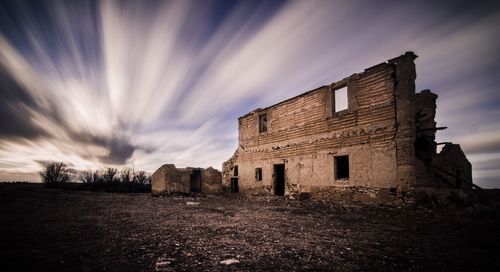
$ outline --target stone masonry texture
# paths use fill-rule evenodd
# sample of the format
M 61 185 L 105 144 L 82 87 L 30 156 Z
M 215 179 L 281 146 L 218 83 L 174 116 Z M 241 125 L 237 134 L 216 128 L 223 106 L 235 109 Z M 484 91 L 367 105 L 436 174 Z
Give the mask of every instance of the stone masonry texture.
M 451 190 L 469 188 L 472 182 L 470 164 L 458 145 L 446 146 L 440 154 L 436 152 L 435 131 L 435 112 L 437 95 L 426 90 L 416 95 L 415 88 L 416 70 L 414 61 L 417 57 L 412 51 L 328 85 L 320 87 L 266 108 L 254 110 L 238 119 L 239 145 L 232 158 L 223 164 L 223 185 L 228 188 L 235 179 L 240 193 L 276 194 L 279 180 L 275 165 L 285 165 L 284 177 L 285 195 L 294 195 L 298 193 L 307 193 L 315 197 L 346 195 L 351 199 L 367 199 L 413 191 L 419 188 L 447 187 Z M 347 87 L 348 109 L 341 111 L 335 111 L 335 90 Z M 348 156 L 348 178 L 337 178 L 337 162 L 339 156 Z M 267 131 L 259 132 L 259 117 L 263 114 L 267 115 Z M 256 168 L 262 170 L 262 180 L 256 178 Z M 443 174 L 441 169 L 445 169 L 448 174 Z M 430 164 L 440 168 L 429 168 Z

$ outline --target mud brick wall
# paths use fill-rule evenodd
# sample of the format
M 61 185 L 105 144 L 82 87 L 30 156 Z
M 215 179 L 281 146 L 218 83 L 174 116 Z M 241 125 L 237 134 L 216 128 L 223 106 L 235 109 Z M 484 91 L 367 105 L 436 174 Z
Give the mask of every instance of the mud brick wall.
M 241 192 L 262 192 L 273 193 L 273 164 L 285 164 L 285 194 L 296 192 L 312 192 L 331 187 L 344 188 L 359 186 L 387 188 L 406 187 L 414 181 L 414 170 L 413 166 L 415 130 L 414 118 L 415 70 L 413 61 L 416 56 L 412 52 L 367 69 L 363 73 L 356 74 L 327 86 L 321 87 L 264 109 L 258 109 L 239 118 L 239 147 L 232 159 L 224 164 L 224 170 L 238 164 L 239 172 L 239 187 Z M 335 156 L 349 155 L 349 178 L 340 180 L 335 179 Z M 334 111 L 334 90 L 347 86 L 349 109 L 339 112 Z M 260 114 L 267 114 L 267 132 L 259 133 L 259 118 Z M 262 181 L 255 180 L 255 168 L 262 168 Z M 225 174 L 224 183 L 229 183 Z
M 416 139 L 415 148 L 417 158 L 424 161 L 428 161 L 430 157 L 434 156 L 437 150 L 437 146 L 435 140 L 436 130 L 432 130 L 438 125 L 435 120 L 436 112 L 436 101 L 438 96 L 428 90 L 424 90 L 416 94 L 415 119 Z
M 233 175 L 233 167 L 238 157 L 239 151 L 239 149 L 238 148 L 230 159 L 223 163 L 222 168 L 222 181 L 223 187 L 228 188 L 230 188 L 230 180 Z
M 434 178 L 438 182 L 432 182 L 432 179 L 426 179 L 420 183 L 427 181 L 427 185 L 434 186 L 439 185 L 442 187 L 451 187 L 455 186 L 465 192 L 470 192 L 472 189 L 472 167 L 470 163 L 467 159 L 461 148 L 458 144 L 447 143 L 442 149 L 442 151 L 434 156 L 430 163 L 439 169 L 433 168 L 428 169 L 429 176 Z
M 177 168 L 172 164 L 164 164 L 152 174 L 152 179 L 151 186 L 153 195 L 169 194 L 176 193 L 190 193 L 190 181 L 193 171 L 201 171 L 201 191 L 204 193 L 218 193 L 223 191 L 222 178 L 222 173 L 216 169 L 210 167 L 205 169 L 188 167 L 189 168 Z
M 416 74 L 414 62 L 415 55 L 408 53 L 400 57 L 390 60 L 389 63 L 393 64 L 395 76 L 397 80 L 394 91 L 396 102 L 396 123 L 397 129 L 395 139 L 397 148 L 396 152 L 397 160 L 397 181 L 400 186 L 406 188 L 416 186 L 415 169 L 415 150 L 414 146 L 415 138 L 415 84 Z
M 222 173 L 216 169 L 209 167 L 210 168 L 203 169 L 202 172 L 202 191 L 205 193 L 218 193 L 223 191 L 222 178 Z
M 185 171 L 181 171 L 172 164 L 165 164 L 154 172 L 152 175 L 152 180 L 151 185 L 153 194 L 158 194 L 167 193 L 165 194 L 174 193 L 189 193 L 189 173 Z

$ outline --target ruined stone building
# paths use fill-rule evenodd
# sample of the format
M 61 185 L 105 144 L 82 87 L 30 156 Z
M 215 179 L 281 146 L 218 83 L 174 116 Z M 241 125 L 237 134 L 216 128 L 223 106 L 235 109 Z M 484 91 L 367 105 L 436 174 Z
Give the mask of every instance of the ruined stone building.
M 314 196 L 347 194 L 351 198 L 365 198 L 409 192 L 415 189 L 449 190 L 470 191 L 472 182 L 471 166 L 458 144 L 443 143 L 442 151 L 438 153 L 435 139 L 436 127 L 435 117 L 437 95 L 427 90 L 415 94 L 416 74 L 414 60 L 417 56 L 410 51 L 403 55 L 379 64 L 329 85 L 320 87 L 263 109 L 257 109 L 239 118 L 239 145 L 233 156 L 223 164 L 223 183 L 234 192 L 271 194 L 292 196 L 303 193 Z
M 222 179 L 221 172 L 211 167 L 205 169 L 201 168 L 195 168 L 191 167 L 185 168 L 177 168 L 172 164 L 164 164 L 152 174 L 151 190 L 153 195 L 177 193 L 215 193 L 222 192 L 223 188 L 221 183 Z

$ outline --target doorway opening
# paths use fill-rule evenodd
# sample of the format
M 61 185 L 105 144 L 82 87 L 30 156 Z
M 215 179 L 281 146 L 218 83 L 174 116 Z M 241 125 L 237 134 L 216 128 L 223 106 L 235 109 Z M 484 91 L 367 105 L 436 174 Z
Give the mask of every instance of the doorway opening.
M 200 193 L 202 192 L 201 175 L 201 170 L 192 170 L 192 172 L 190 175 L 190 192 L 195 193 Z
M 238 178 L 236 177 L 232 177 L 231 180 L 231 192 L 234 193 L 239 193 L 238 182 Z
M 275 164 L 274 166 L 273 164 L 274 173 L 273 171 L 274 180 L 273 184 L 274 190 L 274 195 L 283 196 L 285 192 L 285 165 L 283 164 Z

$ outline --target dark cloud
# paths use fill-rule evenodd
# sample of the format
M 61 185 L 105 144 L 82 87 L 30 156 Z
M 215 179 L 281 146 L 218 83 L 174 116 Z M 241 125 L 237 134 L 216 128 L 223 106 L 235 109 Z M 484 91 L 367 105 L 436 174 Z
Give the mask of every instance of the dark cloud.
M 55 163 L 59 163 L 58 161 L 42 160 L 35 160 L 36 164 L 37 162 L 41 167 L 45 167 L 49 165 L 50 164 Z M 71 167 L 76 166 L 73 163 L 63 162 L 66 166 Z
M 34 114 L 39 114 L 44 117 L 61 126 L 64 126 L 64 119 L 57 106 L 54 102 L 49 101 L 45 101 L 46 105 L 45 107 L 40 106 L 32 95 L 20 84 L 0 65 L 0 138 L 18 139 L 22 138 L 29 139 L 36 139 L 44 137 L 50 137 L 50 132 L 33 122 Z
M 114 164 L 124 164 L 132 155 L 138 147 L 131 144 L 129 138 L 110 135 L 112 136 L 98 136 L 86 133 L 77 133 L 72 131 L 70 127 L 59 112 L 57 105 L 53 104 L 48 109 L 39 106 L 29 92 L 22 87 L 18 82 L 7 73 L 3 67 L 0 67 L 0 139 L 16 140 L 27 139 L 37 139 L 51 137 L 51 133 L 33 122 L 33 113 L 41 115 L 57 124 L 67 132 L 74 141 L 84 145 L 95 145 L 100 146 L 108 150 L 109 154 L 105 156 L 98 156 L 97 159 L 103 163 Z M 94 154 L 78 154 L 83 158 L 90 159 L 94 157 Z M 53 161 L 37 161 L 35 161 L 43 167 Z M 150 152 L 153 150 L 146 148 L 142 148 L 146 152 Z
M 132 145 L 127 137 L 112 136 L 98 136 L 86 133 L 77 133 L 72 131 L 59 113 L 57 106 L 54 105 L 48 110 L 37 105 L 36 100 L 0 66 L 0 139 L 38 139 L 47 137 L 51 137 L 50 133 L 33 122 L 33 113 L 37 113 L 51 120 L 65 130 L 66 130 L 72 139 L 77 142 L 84 145 L 95 145 L 103 147 L 109 151 L 109 155 L 97 157 L 99 161 L 109 164 L 124 164 L 132 155 L 138 147 Z M 43 167 L 53 161 L 35 161 Z M 79 154 L 85 158 L 90 158 L 95 157 L 94 154 Z M 143 149 L 148 152 L 148 148 Z
M 0 139 L 18 140 L 23 139 L 37 139 L 51 137 L 51 133 L 33 122 L 33 113 L 38 114 L 49 119 L 66 131 L 75 142 L 85 145 L 96 145 L 104 148 L 110 152 L 105 156 L 98 156 L 97 159 L 101 162 L 109 164 L 124 164 L 132 155 L 138 147 L 131 144 L 129 138 L 113 135 L 108 135 L 104 136 L 85 133 L 78 133 L 73 131 L 59 112 L 57 105 L 52 105 L 48 110 L 39 106 L 27 90 L 26 90 L 0 66 L 0 90 L 1 94 L 0 101 Z M 78 154 L 83 158 L 89 159 L 95 158 L 95 154 Z M 35 161 L 43 167 L 53 161 Z M 150 148 L 139 148 L 148 153 L 152 151 Z
M 100 162 L 108 164 L 125 164 L 135 151 L 139 149 L 147 152 L 151 149 L 137 146 L 130 143 L 130 139 L 127 137 L 115 135 L 109 135 L 104 136 L 98 135 L 94 135 L 86 133 L 76 133 L 72 132 L 70 134 L 73 140 L 85 145 L 94 145 L 102 147 L 106 149 L 109 153 L 105 156 L 97 156 L 97 158 Z M 87 157 L 90 158 L 94 156 L 93 154 L 79 154 L 83 157 Z
M 36 138 L 47 134 L 44 129 L 36 125 L 32 120 L 32 116 L 28 109 L 33 108 L 37 108 L 35 101 L 26 90 L 24 90 L 1 66 L 0 68 L 0 138 L 13 137 Z
M 112 138 L 106 142 L 106 146 L 110 153 L 106 156 L 102 156 L 98 158 L 104 163 L 115 164 L 122 164 L 126 163 L 127 159 L 129 159 L 135 151 L 136 147 L 132 145 L 127 141 L 123 139 L 116 138 Z

